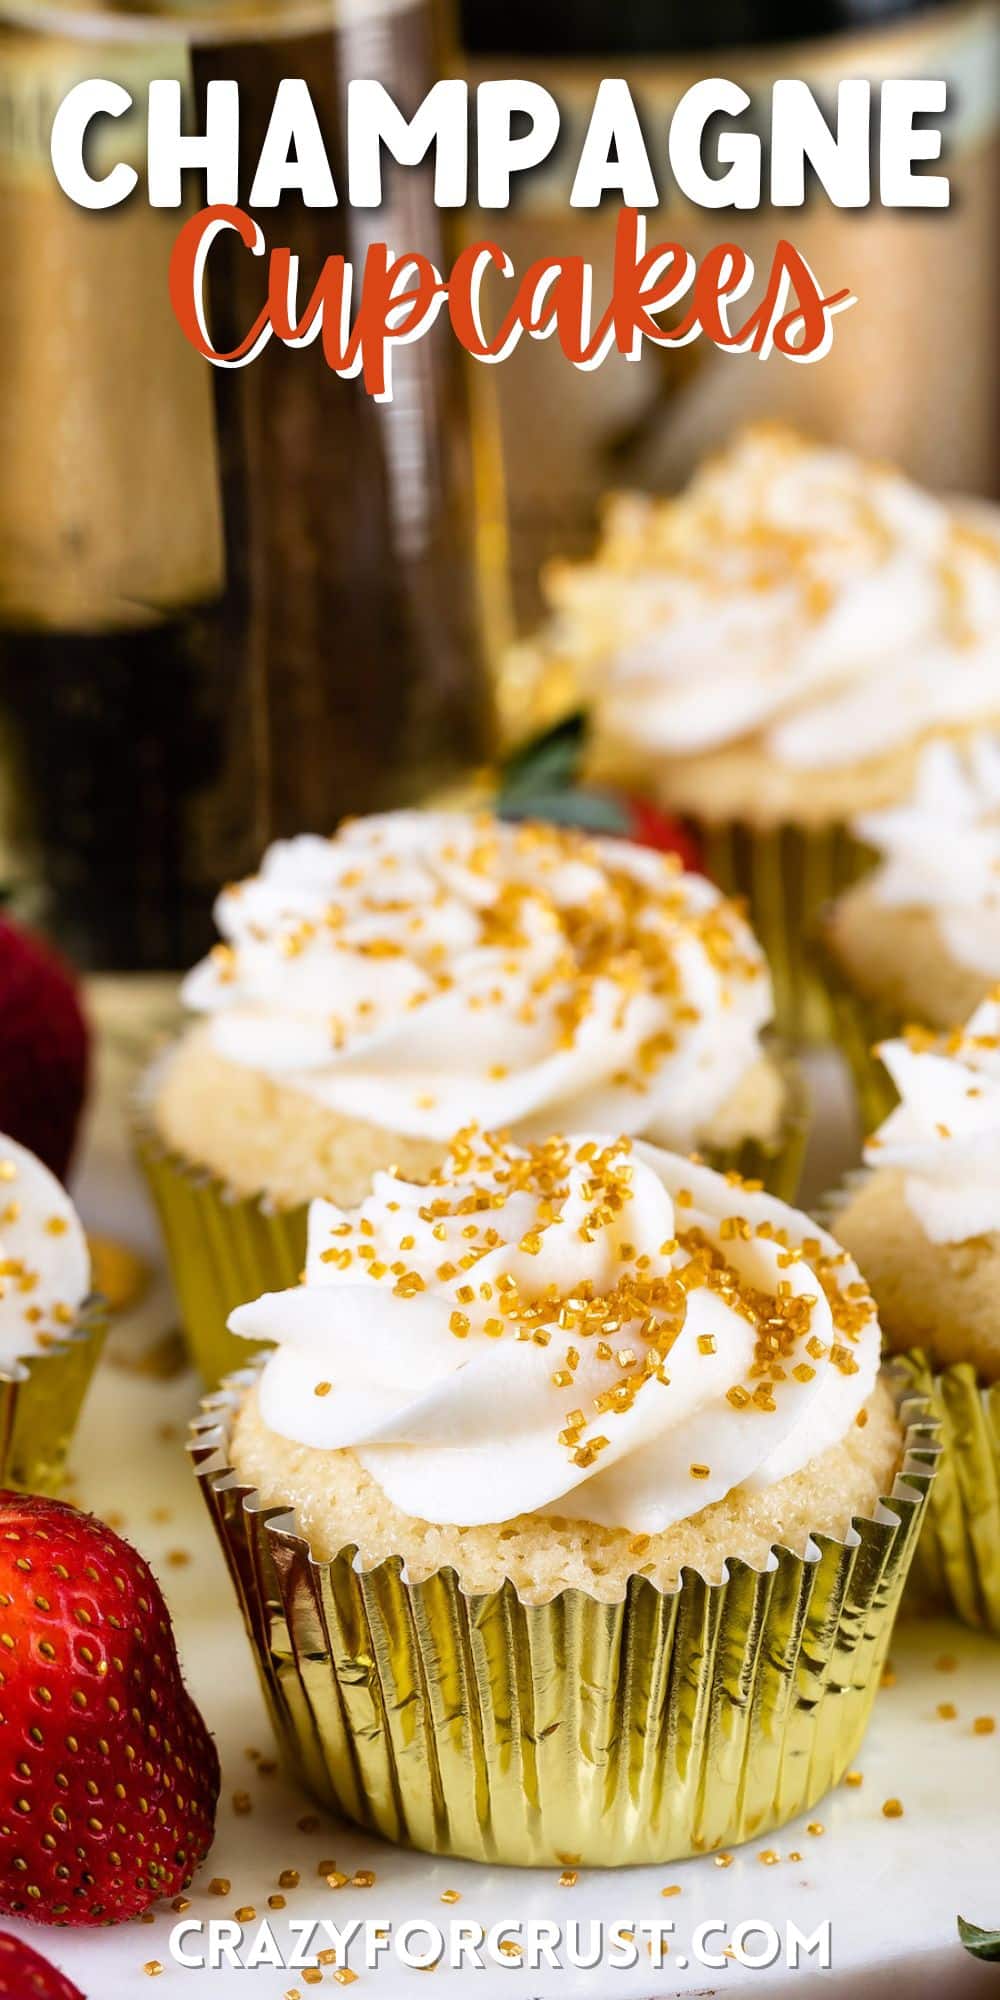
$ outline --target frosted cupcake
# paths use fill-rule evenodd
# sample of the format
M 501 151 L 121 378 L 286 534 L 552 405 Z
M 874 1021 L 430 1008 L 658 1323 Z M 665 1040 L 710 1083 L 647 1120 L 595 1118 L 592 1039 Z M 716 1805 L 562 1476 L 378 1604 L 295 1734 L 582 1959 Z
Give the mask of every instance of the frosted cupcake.
M 920 1547 L 917 1570 L 924 1591 L 949 1603 L 967 1621 L 1000 1632 L 1000 1188 L 1000 1001 L 994 997 L 977 1009 L 966 1028 L 940 1038 L 918 1032 L 884 1046 L 881 1053 L 901 1102 L 866 1146 L 867 1169 L 832 1206 L 838 1233 L 864 1269 L 878 1304 L 886 1344 L 890 1349 L 922 1351 L 912 1377 L 922 1390 L 933 1384 L 944 1422 L 944 1458 Z
M 90 1261 L 83 1227 L 63 1186 L 35 1156 L 7 1136 L 0 1134 L 0 1486 L 53 1492 L 61 1482 L 66 1452 L 100 1349 L 104 1328 L 97 1306 L 90 1299 Z
M 698 821 L 711 874 L 747 895 L 774 972 L 782 1027 L 817 1027 L 821 1018 L 801 944 L 819 904 L 858 874 L 864 853 L 847 828 L 857 814 L 896 804 L 910 793 L 920 752 L 930 738 L 963 737 L 1000 718 L 1000 529 L 985 509 L 973 517 L 920 491 L 891 469 L 768 427 L 751 429 L 705 466 L 679 498 L 664 502 L 631 495 L 611 504 L 597 555 L 589 565 L 555 567 L 548 583 L 556 617 L 552 645 L 566 656 L 592 709 L 596 765 L 604 773 L 640 782 L 662 802 Z
M 206 1402 L 194 1449 L 289 1755 L 318 1796 L 387 1837 L 430 1849 L 520 1864 L 609 1864 L 668 1858 L 763 1833 L 814 1802 L 844 1772 L 863 1731 L 904 1574 L 924 1477 L 911 1450 L 924 1442 L 879 1371 L 879 1332 L 873 1304 L 852 1262 L 831 1238 L 779 1201 L 640 1141 L 555 1137 L 530 1148 L 465 1132 L 427 1185 L 380 1173 L 360 1209 L 314 1205 L 304 1283 L 236 1310 L 232 1330 L 277 1349 Z
M 256 878 L 222 894 L 216 912 L 224 941 L 184 984 L 184 1000 L 201 1020 L 157 1070 L 146 1115 L 155 1143 L 146 1147 L 188 1329 L 209 1380 L 234 1359 L 218 1350 L 226 1314 L 242 1298 L 293 1280 L 303 1259 L 307 1201 L 323 1193 L 347 1204 L 360 1199 L 378 1167 L 422 1175 L 436 1166 L 453 1131 L 469 1121 L 531 1135 L 570 1123 L 641 1133 L 794 1190 L 802 1125 L 793 1087 L 761 1040 L 773 1006 L 765 958 L 739 910 L 702 877 L 682 873 L 672 856 L 536 825 L 510 826 L 487 816 L 409 812 L 351 822 L 331 840 L 307 837 L 273 847 Z
M 872 1043 L 911 1021 L 941 1031 L 968 1017 L 1000 979 L 1000 740 L 983 734 L 964 746 L 935 744 L 923 753 L 913 794 L 900 805 L 858 818 L 853 832 L 878 855 L 878 866 L 835 902 L 826 925 L 826 945 L 836 973 L 844 1040 L 855 1064 L 869 1128 L 892 1108 L 885 1073 L 870 1055 Z

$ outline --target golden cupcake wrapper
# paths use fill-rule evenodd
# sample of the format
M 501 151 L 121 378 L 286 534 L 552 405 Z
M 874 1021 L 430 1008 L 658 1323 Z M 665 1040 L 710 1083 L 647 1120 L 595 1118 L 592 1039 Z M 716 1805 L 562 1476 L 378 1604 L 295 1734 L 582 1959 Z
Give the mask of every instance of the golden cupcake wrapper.
M 107 1324 L 102 1300 L 88 1299 L 63 1341 L 0 1369 L 0 1482 L 4 1487 L 48 1494 L 56 1493 L 62 1483 L 69 1445 L 103 1344 Z
M 936 1371 L 921 1349 L 893 1357 L 893 1365 L 914 1394 L 927 1400 L 939 1433 L 941 1457 L 906 1589 L 908 1605 L 948 1609 L 966 1624 L 1000 1634 L 1000 1384 L 986 1385 L 971 1364 L 955 1364 Z M 852 1172 L 821 1204 L 816 1218 L 835 1234 L 838 1213 L 865 1182 L 870 1169 Z
M 706 871 L 727 893 L 747 900 L 751 921 L 770 965 L 775 995 L 775 1022 L 778 1032 L 792 1040 L 825 1041 L 831 1033 L 831 1008 L 823 969 L 812 943 L 822 908 L 860 876 L 870 864 L 870 852 L 842 823 L 812 829 L 789 821 L 768 829 L 739 821 L 703 822 L 689 814 L 701 844 Z
M 256 1346 L 227 1332 L 227 1318 L 238 1305 L 297 1283 L 305 1260 L 308 1204 L 281 1211 L 263 1195 L 239 1196 L 208 1168 L 189 1163 L 165 1147 L 154 1132 L 148 1113 L 141 1100 L 135 1118 L 135 1149 L 158 1212 L 175 1292 L 192 1358 L 207 1387 L 243 1366 Z M 810 1099 L 802 1071 L 792 1059 L 775 1049 L 785 1088 L 785 1109 L 780 1129 L 771 1140 L 750 1139 L 728 1148 L 704 1148 L 701 1157 L 716 1170 L 737 1172 L 746 1180 L 759 1180 L 770 1192 L 791 1203 L 797 1192 L 809 1129 Z
M 141 1122 L 136 1135 L 136 1151 L 158 1213 L 172 1281 L 190 1354 L 205 1384 L 214 1385 L 226 1374 L 245 1365 L 255 1346 L 228 1333 L 227 1319 L 236 1306 L 297 1284 L 305 1261 L 308 1207 L 279 1210 L 261 1196 L 239 1197 L 218 1177 L 169 1152 Z
M 1000 1383 L 985 1384 L 971 1364 L 954 1364 L 936 1373 L 922 1353 L 916 1350 L 899 1361 L 915 1394 L 929 1401 L 940 1427 L 942 1459 L 914 1557 L 907 1596 L 933 1607 L 948 1607 L 963 1623 L 1000 1635 Z
M 189 1446 L 233 1579 L 279 1739 L 300 1780 L 327 1806 L 390 1840 L 439 1854 L 524 1866 L 604 1866 L 667 1861 L 760 1836 L 814 1805 L 848 1769 L 863 1737 L 937 1454 L 925 1404 L 899 1389 L 906 1453 L 892 1493 L 842 1541 L 819 1535 L 805 1557 L 777 1547 L 763 1572 L 734 1559 L 721 1583 L 709 1584 L 689 1569 L 669 1593 L 636 1575 L 622 1603 L 607 1604 L 569 1588 L 544 1605 L 525 1605 L 509 1582 L 492 1594 L 467 1594 L 450 1568 L 410 1585 L 398 1557 L 362 1572 L 353 1545 L 328 1562 L 314 1559 L 289 1510 L 266 1508 L 230 1467 L 229 1450 L 234 1415 L 257 1372 L 251 1367 L 204 1400 Z
M 903 1026 L 898 1015 L 883 1004 L 865 996 L 852 986 L 828 943 L 821 939 L 815 951 L 830 1000 L 830 1034 L 846 1061 L 852 1079 L 863 1133 L 867 1136 L 878 1129 L 898 1103 L 898 1093 L 876 1050 L 879 1043 L 899 1035 Z

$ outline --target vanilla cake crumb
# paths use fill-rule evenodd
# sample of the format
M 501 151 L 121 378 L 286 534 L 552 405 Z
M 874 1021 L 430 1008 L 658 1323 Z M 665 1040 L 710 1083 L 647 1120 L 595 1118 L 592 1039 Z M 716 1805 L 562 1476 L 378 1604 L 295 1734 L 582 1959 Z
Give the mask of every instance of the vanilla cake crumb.
M 958 1244 L 930 1242 L 905 1198 L 905 1176 L 899 1170 L 880 1170 L 865 1176 L 834 1222 L 838 1239 L 859 1264 L 876 1300 L 884 1341 L 894 1351 L 920 1346 L 938 1367 L 969 1361 L 987 1383 L 1000 1380 L 1000 1319 L 996 1307 L 1000 1289 L 1000 1234 L 981 1235 Z
M 292 1443 L 269 1430 L 262 1420 L 256 1388 L 249 1391 L 237 1416 L 230 1447 L 230 1460 L 241 1481 L 257 1489 L 265 1506 L 288 1506 L 317 1560 L 329 1560 L 343 1548 L 356 1543 L 365 1569 L 401 1555 L 411 1583 L 453 1566 L 466 1592 L 491 1592 L 510 1579 L 524 1603 L 545 1603 L 564 1588 L 579 1588 L 603 1602 L 619 1602 L 632 1575 L 646 1575 L 662 1590 L 674 1587 L 684 1566 L 712 1581 L 719 1581 L 726 1561 L 739 1558 L 759 1569 L 776 1543 L 801 1554 L 813 1533 L 844 1537 L 854 1516 L 870 1517 L 880 1497 L 890 1493 L 901 1458 L 903 1435 L 890 1389 L 881 1379 L 867 1407 L 867 1423 L 853 1425 L 845 1438 L 799 1472 L 761 1491 L 741 1489 L 662 1533 L 648 1537 L 577 1521 L 525 1514 L 505 1524 L 472 1528 L 438 1526 L 411 1518 L 394 1507 L 350 1450 L 322 1451 Z
M 329 1198 L 344 1208 L 358 1205 L 369 1191 L 372 1175 L 394 1163 L 405 1179 L 424 1179 L 440 1165 L 448 1149 L 443 1142 L 393 1133 L 329 1109 L 304 1092 L 219 1055 L 212 1045 L 210 1024 L 199 1024 L 185 1035 L 164 1066 L 152 1109 L 154 1126 L 163 1143 L 190 1163 L 210 1170 L 242 1197 L 265 1193 L 278 1207 L 294 1207 L 316 1198 Z M 770 1140 L 779 1133 L 786 1100 L 785 1085 L 778 1065 L 765 1056 L 748 1071 L 698 1142 L 707 1150 L 730 1147 L 746 1139 Z
M 942 1032 L 970 1016 L 995 982 L 986 975 L 960 963 L 949 952 L 934 911 L 888 906 L 863 881 L 836 901 L 827 929 L 828 946 L 851 984 L 864 996 L 880 1004 L 903 1020 L 914 1020 Z

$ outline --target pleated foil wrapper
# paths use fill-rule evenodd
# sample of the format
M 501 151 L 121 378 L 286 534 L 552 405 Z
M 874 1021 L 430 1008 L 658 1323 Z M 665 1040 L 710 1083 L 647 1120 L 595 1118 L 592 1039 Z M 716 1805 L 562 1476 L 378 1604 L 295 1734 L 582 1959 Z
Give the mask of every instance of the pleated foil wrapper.
M 966 1624 L 1000 1635 L 1000 1383 L 987 1384 L 971 1364 L 959 1363 L 938 1370 L 917 1347 L 892 1359 L 892 1366 L 911 1392 L 926 1401 L 939 1434 L 941 1456 L 904 1595 L 907 1609 L 949 1611 Z M 870 1170 L 862 1169 L 848 1175 L 817 1207 L 817 1221 L 836 1235 L 838 1215 L 864 1184 Z
M 739 821 L 703 822 L 688 815 L 701 845 L 706 873 L 729 894 L 745 899 L 752 924 L 768 960 L 775 992 L 775 1027 L 787 1040 L 811 1043 L 828 1041 L 833 1029 L 832 1005 L 823 962 L 816 952 L 815 941 L 823 908 L 861 876 L 871 864 L 871 852 L 841 823 L 813 828 L 789 821 L 770 828 Z
M 892 1493 L 842 1541 L 819 1535 L 804 1556 L 776 1547 L 764 1572 L 734 1559 L 723 1582 L 710 1584 L 689 1570 L 669 1593 L 637 1575 L 616 1605 L 569 1588 L 544 1605 L 524 1604 L 510 1583 L 490 1594 L 467 1594 L 451 1569 L 410 1584 L 398 1557 L 362 1571 L 353 1546 L 330 1561 L 315 1560 L 290 1511 L 264 1506 L 230 1467 L 229 1446 L 235 1413 L 257 1374 L 251 1367 L 204 1401 L 189 1448 L 228 1563 L 279 1739 L 297 1777 L 320 1802 L 388 1840 L 437 1854 L 519 1866 L 614 1866 L 674 1860 L 761 1836 L 815 1805 L 852 1764 L 865 1730 L 938 1454 L 926 1404 L 899 1385 L 906 1451 Z
M 189 1164 L 161 1144 L 142 1121 L 135 1136 L 136 1155 L 156 1207 L 185 1338 L 193 1362 L 206 1386 L 214 1386 L 229 1372 L 244 1365 L 252 1346 L 228 1333 L 227 1320 L 233 1309 L 268 1292 L 284 1290 L 298 1283 L 306 1257 L 307 1205 L 282 1211 L 262 1196 L 239 1196 L 209 1170 Z
M 298 1282 L 305 1260 L 308 1205 L 280 1210 L 266 1195 L 240 1196 L 209 1169 L 187 1162 L 157 1138 L 146 1103 L 148 1091 L 139 1099 L 134 1120 L 134 1147 L 157 1210 L 181 1318 L 191 1356 L 206 1386 L 214 1386 L 227 1374 L 242 1367 L 255 1346 L 228 1333 L 226 1322 L 235 1307 Z M 749 1139 L 727 1148 L 703 1148 L 700 1157 L 720 1172 L 734 1172 L 792 1204 L 797 1193 L 809 1130 L 810 1098 L 801 1068 L 789 1055 L 777 1048 L 772 1052 L 784 1080 L 785 1102 L 781 1126 L 772 1139 Z
M 913 1393 L 929 1402 L 940 1427 L 942 1457 L 915 1554 L 907 1597 L 914 1603 L 950 1610 L 962 1623 L 1000 1635 L 1000 1383 L 986 1384 L 970 1364 L 955 1364 L 936 1373 L 920 1351 L 900 1359 Z
M 0 1368 L 0 1486 L 24 1491 L 55 1495 L 63 1481 L 68 1450 L 107 1330 L 104 1303 L 94 1297 L 86 1302 L 63 1340 L 57 1344 Z
M 862 1132 L 866 1137 L 878 1129 L 898 1103 L 898 1092 L 876 1051 L 879 1044 L 901 1034 L 904 1023 L 888 1006 L 860 993 L 850 982 L 829 945 L 821 939 L 816 948 L 817 962 L 827 990 L 830 1008 L 830 1035 L 844 1058 L 852 1080 Z

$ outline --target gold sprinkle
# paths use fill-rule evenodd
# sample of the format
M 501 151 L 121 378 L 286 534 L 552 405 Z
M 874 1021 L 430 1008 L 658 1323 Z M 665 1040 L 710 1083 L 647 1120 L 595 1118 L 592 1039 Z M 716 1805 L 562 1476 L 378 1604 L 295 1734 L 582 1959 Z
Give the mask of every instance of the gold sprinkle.
M 144 1973 L 151 1978 L 162 1975 L 164 1969 L 161 1961 L 152 1959 L 144 1963 L 143 1969 Z
M 668 1898 L 678 1895 L 682 1893 L 681 1885 L 675 1884 L 670 1884 L 662 1888 L 661 1893 L 661 1897 Z
M 293 1868 L 282 1870 L 278 1878 L 279 1887 L 284 1890 L 298 1888 L 300 1881 L 299 1871 Z
M 245 1791 L 238 1791 L 233 1794 L 232 1801 L 233 1812 L 240 1816 L 251 1813 L 253 1804 L 250 1794 Z
M 697 1463 L 692 1463 L 689 1468 L 691 1477 L 696 1480 L 704 1480 L 710 1477 L 711 1473 L 711 1468 L 705 1464 Z
M 461 1893 L 454 1889 L 447 1889 L 441 1893 L 440 1900 L 443 1904 L 451 1905 L 456 1903 L 461 1900 Z
M 579 1879 L 577 1870 L 568 1869 L 563 1871 L 559 1878 L 559 1886 L 565 1888 L 571 1888 L 577 1885 Z
M 376 1872 L 369 1870 L 357 1870 L 351 1878 L 351 1886 L 358 1888 L 367 1889 L 373 1887 L 376 1881 Z
M 215 1877 L 208 1883 L 208 1893 L 220 1897 L 227 1897 L 231 1892 L 231 1881 L 227 1878 Z
M 322 1381 L 315 1385 L 314 1391 L 314 1395 L 319 1398 L 324 1398 L 330 1394 L 332 1390 L 332 1383 L 328 1381 Z
M 344 1987 L 354 1983 L 358 1979 L 359 1975 L 349 1967 L 336 1968 L 332 1975 L 334 1983 Z
M 777 1851 L 770 1849 L 766 1849 L 759 1853 L 758 1858 L 761 1863 L 766 1866 L 772 1866 L 780 1862 L 780 1856 Z
M 247 1924 L 253 1922 L 256 1917 L 256 1909 L 252 1906 L 242 1906 L 235 1911 L 235 1919 L 242 1924 Z
M 268 1906 L 271 1910 L 278 1911 L 285 1909 L 287 1907 L 285 1897 L 279 1894 L 273 1894 L 268 1897 Z
M 732 1864 L 734 1856 L 730 1853 L 726 1852 L 717 1854 L 713 1857 L 714 1865 L 719 1868 L 727 1868 Z
M 882 1814 L 888 1819 L 902 1818 L 904 1809 L 900 1799 L 890 1798 L 883 1803 Z
M 822 1836 L 825 1832 L 825 1827 L 823 1823 L 816 1821 L 807 1824 L 807 1833 L 811 1836 L 817 1837 Z
M 943 1702 L 937 1705 L 937 1715 L 940 1719 L 947 1720 L 953 1720 L 957 1718 L 958 1711 L 955 1705 L 950 1702 Z
M 996 1727 L 996 1722 L 994 1716 L 984 1715 L 975 1718 L 973 1725 L 973 1732 L 977 1735 L 984 1736 L 994 1734 Z
M 845 1786 L 856 1789 L 860 1787 L 863 1783 L 863 1775 L 860 1771 L 852 1770 L 847 1773 L 843 1781 Z

